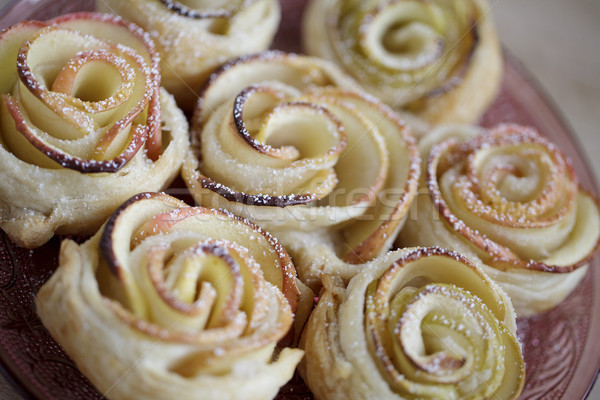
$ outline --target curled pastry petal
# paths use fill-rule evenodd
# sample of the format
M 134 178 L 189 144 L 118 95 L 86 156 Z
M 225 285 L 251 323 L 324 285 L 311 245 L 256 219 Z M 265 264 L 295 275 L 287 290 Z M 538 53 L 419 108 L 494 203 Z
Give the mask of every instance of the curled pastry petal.
M 304 45 L 308 54 L 331 60 L 340 65 L 368 91 L 396 109 L 408 109 L 427 121 L 434 123 L 472 123 L 478 120 L 496 96 L 501 78 L 501 52 L 488 3 L 484 0 L 449 1 L 445 0 L 422 1 L 418 0 L 311 0 L 304 16 L 303 33 Z
M 182 0 L 97 0 L 96 5 L 99 10 L 120 15 L 147 30 L 155 41 L 161 57 L 162 75 L 163 84 L 176 98 L 180 106 L 186 110 L 192 110 L 198 95 L 198 91 L 213 69 L 228 59 L 265 50 L 269 47 L 278 27 L 280 19 L 280 8 L 278 0 L 246 0 L 224 1 Z
M 580 187 L 574 171 L 569 161 L 556 146 L 531 128 L 506 123 L 488 131 L 468 126 L 440 126 L 419 144 L 426 161 L 422 190 L 411 212 L 411 219 L 398 239 L 399 245 L 440 245 L 460 251 L 479 263 L 487 273 L 507 291 L 519 316 L 526 316 L 547 310 L 562 301 L 577 285 L 586 273 L 588 261 L 598 246 L 600 238 L 600 216 L 598 203 L 594 195 Z
M 301 305 L 301 297 L 293 264 L 285 251 L 271 235 L 249 222 L 223 211 L 190 206 L 165 194 L 145 193 L 134 196 L 117 210 L 98 233 L 81 246 L 67 240 L 62 243 L 58 270 L 41 289 L 36 300 L 38 313 L 49 331 L 102 393 L 113 399 L 139 398 L 160 399 L 271 399 L 292 375 L 303 353 L 297 349 L 285 348 L 276 350 L 277 343 L 286 336 Z
M 386 106 L 358 90 L 355 84 L 330 63 L 317 59 L 278 52 L 269 52 L 231 61 L 213 74 L 204 90 L 194 117 L 192 132 L 193 150 L 183 163 L 182 174 L 196 201 L 201 205 L 226 209 L 254 221 L 275 234 L 292 254 L 302 279 L 317 287 L 323 265 L 312 244 L 315 240 L 338 265 L 361 264 L 389 249 L 403 222 L 407 209 L 416 191 L 419 169 L 419 159 L 415 142 L 406 125 Z M 339 272 L 348 279 L 360 267 L 351 267 Z
M 515 314 L 507 295 L 477 267 L 460 254 L 438 248 L 410 248 L 390 252 L 372 261 L 344 287 L 340 280 L 329 276 L 324 279 L 324 288 L 302 336 L 301 344 L 306 352 L 300 371 L 312 392 L 320 399 L 470 399 L 483 398 L 514 399 L 518 397 L 523 386 L 525 374 L 524 362 L 516 335 Z
M 62 234 L 92 234 L 118 205 L 137 192 L 161 189 L 178 173 L 182 156 L 188 148 L 187 123 L 170 96 L 160 89 L 159 60 L 152 41 L 140 28 L 117 17 L 91 13 L 78 13 L 60 17 L 46 22 L 22 22 L 0 33 L 0 59 L 4 68 L 0 80 L 0 170 L 4 176 L 0 183 L 0 226 L 19 244 L 26 247 L 35 247 L 44 243 L 56 232 Z

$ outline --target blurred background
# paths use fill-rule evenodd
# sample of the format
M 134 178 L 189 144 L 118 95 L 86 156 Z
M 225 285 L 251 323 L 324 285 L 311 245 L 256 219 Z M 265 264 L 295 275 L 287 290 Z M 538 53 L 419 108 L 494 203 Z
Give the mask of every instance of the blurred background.
M 597 182 L 600 175 L 600 0 L 489 0 L 497 25 L 501 42 L 531 73 L 554 104 L 579 142 L 584 155 L 593 169 Z M 0 399 L 9 400 L 21 399 L 0 374 Z M 600 384 L 596 384 L 587 399 L 600 400 Z M 0 0 L 0 10 L 8 4 L 10 0 Z
M 504 46 L 519 59 L 532 74 L 554 103 L 579 141 L 587 158 L 594 170 L 597 182 L 600 175 L 600 107 L 600 0 L 490 0 L 499 33 L 500 39 Z

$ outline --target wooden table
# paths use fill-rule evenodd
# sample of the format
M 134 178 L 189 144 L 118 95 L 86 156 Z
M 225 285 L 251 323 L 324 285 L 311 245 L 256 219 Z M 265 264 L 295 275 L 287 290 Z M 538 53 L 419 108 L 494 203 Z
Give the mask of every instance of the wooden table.
M 506 48 L 518 58 L 533 74 L 564 116 L 578 140 L 597 178 L 600 177 L 600 84 L 600 1 L 594 0 L 489 0 L 496 20 L 501 40 Z M 22 400 L 22 398 L 1 375 L 0 377 L 0 398 L 6 400 Z M 600 385 L 595 385 L 587 399 L 600 400 Z M 4 7 L 10 0 L 0 0 L 0 8 Z

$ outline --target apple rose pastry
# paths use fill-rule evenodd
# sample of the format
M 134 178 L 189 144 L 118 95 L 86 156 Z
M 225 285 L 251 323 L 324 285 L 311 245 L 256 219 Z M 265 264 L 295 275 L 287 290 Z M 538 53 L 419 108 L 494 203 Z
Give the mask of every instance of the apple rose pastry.
M 398 240 L 399 245 L 439 245 L 459 251 L 478 263 L 489 276 L 500 284 L 511 298 L 518 315 L 527 316 L 549 309 L 564 299 L 576 286 L 586 273 L 587 263 L 598 244 L 600 233 L 600 216 L 595 196 L 579 187 L 577 178 L 568 160 L 557 147 L 531 128 L 506 123 L 486 131 L 481 128 L 466 126 L 440 126 L 420 143 L 426 162 L 426 175 L 422 182 L 424 193 L 418 197 L 411 212 L 411 216 Z
M 162 59 L 162 83 L 176 98 L 180 106 L 186 110 L 192 111 L 198 96 L 198 91 L 212 70 L 229 59 L 239 56 L 266 50 L 270 45 L 278 27 L 281 13 L 278 0 L 236 0 L 232 1 L 180 0 L 97 0 L 96 5 L 99 10 L 120 15 L 147 30 L 155 41 Z
M 38 312 L 45 326 L 101 392 L 110 399 L 271 399 L 292 376 L 304 351 L 290 348 L 277 349 L 277 343 L 288 334 L 301 298 L 294 268 L 288 255 L 271 235 L 250 223 L 223 211 L 193 207 L 165 194 L 146 193 L 135 196 L 121 206 L 98 233 L 81 246 L 67 239 L 62 243 L 58 270 L 39 292 L 36 301 Z
M 226 209 L 252 220 L 271 231 L 291 253 L 302 281 L 318 287 L 320 272 L 340 274 L 348 278 L 357 272 L 358 265 L 389 249 L 403 222 L 408 207 L 417 190 L 419 159 L 414 139 L 396 115 L 380 102 L 359 92 L 352 82 L 332 64 L 318 59 L 276 52 L 270 52 L 231 61 L 212 75 L 199 102 L 192 131 L 193 152 L 185 159 L 182 174 L 196 201 L 201 205 Z
M 351 280 L 346 289 L 337 278 L 324 277 L 324 288 L 302 336 L 301 344 L 307 353 L 299 371 L 315 397 L 322 400 L 345 399 L 516 399 L 523 388 L 525 373 L 524 362 L 516 335 L 515 313 L 506 294 L 476 266 L 460 254 L 438 248 L 414 248 L 393 251 L 373 261 Z
M 484 0 L 453 1 L 449 0 L 311 0 L 305 14 L 303 30 L 304 45 L 308 54 L 322 57 L 337 62 L 368 91 L 396 109 L 408 109 L 430 123 L 454 122 L 469 123 L 476 122 L 497 95 L 501 78 L 502 60 L 500 48 L 488 3 Z
M 63 16 L 46 22 L 22 22 L 0 33 L 0 61 L 2 65 L 0 86 L 0 225 L 17 244 L 26 247 L 37 247 L 51 238 L 53 234 L 93 234 L 123 201 L 140 191 L 160 190 L 178 173 L 183 156 L 189 147 L 187 122 L 170 95 L 160 89 L 159 59 L 151 39 L 140 28 L 117 17 L 91 13 L 80 13 Z

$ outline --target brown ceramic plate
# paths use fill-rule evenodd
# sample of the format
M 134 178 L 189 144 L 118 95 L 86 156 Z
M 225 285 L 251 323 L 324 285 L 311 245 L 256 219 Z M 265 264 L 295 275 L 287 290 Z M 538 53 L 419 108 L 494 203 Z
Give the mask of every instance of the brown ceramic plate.
M 103 397 L 81 373 L 43 327 L 36 314 L 34 303 L 35 294 L 56 268 L 60 238 L 56 238 L 41 248 L 31 251 L 17 247 L 0 230 L 0 361 L 4 374 L 25 397 L 38 400 L 71 399 L 99 399 Z M 527 369 L 526 383 L 521 399 L 581 399 L 585 397 L 594 381 L 600 364 L 600 342 L 596 338 L 600 333 L 600 258 L 596 256 L 585 279 L 565 301 L 551 311 L 535 317 L 519 321 L 519 338 L 523 345 Z M 502 91 L 498 99 L 484 117 L 481 124 L 489 126 L 508 121 L 531 125 L 558 144 L 565 153 L 570 156 L 583 186 L 598 193 L 593 176 L 574 139 L 556 111 L 517 62 L 507 56 Z M 12 2 L 0 16 L 0 30 L 24 19 L 46 19 L 69 12 L 93 9 L 93 0 L 23 0 Z M 284 20 L 273 47 L 284 50 L 300 52 L 299 31 L 299 16 L 305 0 L 282 0 Z M 282 390 L 277 399 L 312 399 L 310 393 L 298 377 Z

